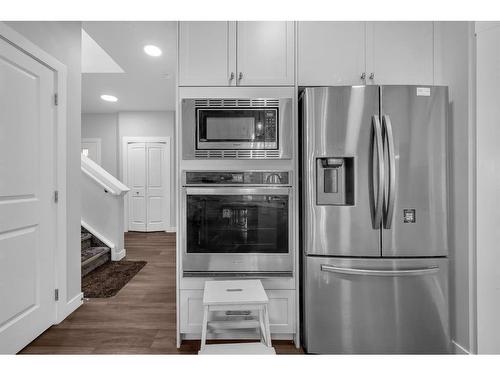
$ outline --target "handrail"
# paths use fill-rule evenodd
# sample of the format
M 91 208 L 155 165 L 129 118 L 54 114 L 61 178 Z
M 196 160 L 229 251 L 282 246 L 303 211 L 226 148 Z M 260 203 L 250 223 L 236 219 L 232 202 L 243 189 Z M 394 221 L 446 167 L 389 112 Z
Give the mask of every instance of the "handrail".
M 93 175 L 88 171 L 86 169 L 82 168 L 82 172 L 84 173 L 88 176 L 94 181 L 98 184 L 102 186 L 106 191 L 112 195 L 120 195 L 120 193 L 115 192 L 115 191 L 100 180 Z
M 83 173 L 89 177 L 95 182 L 102 187 L 109 193 L 115 196 L 119 196 L 124 194 L 130 190 L 127 186 L 113 176 L 96 163 L 84 155 L 82 153 L 81 158 L 81 169 Z

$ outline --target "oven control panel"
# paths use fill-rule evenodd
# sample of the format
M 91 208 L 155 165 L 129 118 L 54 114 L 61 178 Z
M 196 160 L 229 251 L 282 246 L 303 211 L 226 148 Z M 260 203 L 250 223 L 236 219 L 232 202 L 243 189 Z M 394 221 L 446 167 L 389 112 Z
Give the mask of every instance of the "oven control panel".
M 286 171 L 203 171 L 184 171 L 184 186 L 217 185 L 281 185 L 279 186 L 290 185 L 290 172 Z

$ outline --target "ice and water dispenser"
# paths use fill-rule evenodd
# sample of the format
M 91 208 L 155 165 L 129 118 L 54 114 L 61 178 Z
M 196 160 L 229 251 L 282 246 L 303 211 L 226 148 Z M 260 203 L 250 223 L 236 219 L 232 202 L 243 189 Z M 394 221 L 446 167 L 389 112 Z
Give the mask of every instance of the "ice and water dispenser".
M 317 193 L 317 205 L 354 205 L 354 157 L 322 157 L 316 159 Z

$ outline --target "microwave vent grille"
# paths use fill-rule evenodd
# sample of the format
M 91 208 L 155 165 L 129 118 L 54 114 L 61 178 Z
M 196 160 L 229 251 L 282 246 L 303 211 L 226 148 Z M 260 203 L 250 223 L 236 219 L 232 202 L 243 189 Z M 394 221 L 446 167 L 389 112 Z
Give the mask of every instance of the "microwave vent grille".
M 216 107 L 220 108 L 229 107 L 279 107 L 279 99 L 195 99 L 195 107 Z
M 195 150 L 195 158 L 200 159 L 264 159 L 271 159 L 280 158 L 280 154 L 279 150 Z

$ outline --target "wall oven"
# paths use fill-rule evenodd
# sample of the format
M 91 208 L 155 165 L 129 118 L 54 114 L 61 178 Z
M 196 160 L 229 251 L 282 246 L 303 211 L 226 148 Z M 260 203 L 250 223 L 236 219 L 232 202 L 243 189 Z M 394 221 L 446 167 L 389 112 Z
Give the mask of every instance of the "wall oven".
M 221 276 L 225 275 L 244 276 L 292 276 L 293 268 L 293 257 L 292 216 L 293 200 L 290 172 L 276 171 L 249 171 L 241 172 L 209 171 L 183 171 L 182 219 L 183 223 L 182 265 L 184 276 Z
M 292 154 L 292 98 L 274 99 L 270 98 L 250 99 L 217 99 L 182 99 L 182 150 L 184 159 L 228 158 L 239 159 L 290 159 Z

